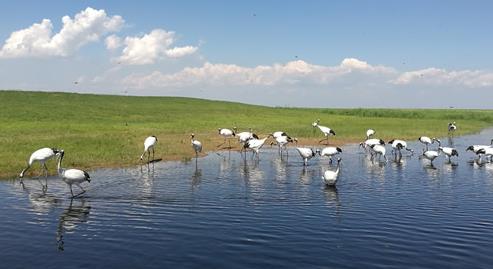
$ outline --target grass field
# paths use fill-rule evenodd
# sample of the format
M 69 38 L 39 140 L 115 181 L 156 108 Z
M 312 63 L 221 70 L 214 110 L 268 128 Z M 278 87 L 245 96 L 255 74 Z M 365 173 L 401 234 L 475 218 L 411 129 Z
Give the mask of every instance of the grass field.
M 204 152 L 213 151 L 222 140 L 217 134 L 217 127 L 228 128 L 237 126 L 240 131 L 251 128 L 262 137 L 274 131 L 282 130 L 294 137 L 298 137 L 301 145 L 316 144 L 322 137 L 321 133 L 311 127 L 311 123 L 317 118 L 321 119 L 320 124 L 333 128 L 338 135 L 330 140 L 337 144 L 363 141 L 368 127 L 377 130 L 377 136 L 385 140 L 393 138 L 409 139 L 413 140 L 422 135 L 433 136 L 447 136 L 447 122 L 456 121 L 459 129 L 456 135 L 474 132 L 493 124 L 493 110 L 431 110 L 409 109 L 330 109 L 276 108 L 242 104 L 238 103 L 174 97 L 138 97 L 95 95 L 66 93 L 51 93 L 12 91 L 0 91 L 0 178 L 15 178 L 25 165 L 28 158 L 33 151 L 42 147 L 54 147 L 63 148 L 66 153 L 64 166 L 88 169 L 100 167 L 109 167 L 137 165 L 143 149 L 143 140 L 150 135 L 156 135 L 159 139 L 156 151 L 156 158 L 179 160 L 194 156 L 190 143 L 189 136 L 193 131 L 204 146 Z M 54 161 L 49 162 L 50 172 L 54 172 Z M 38 166 L 30 172 L 39 172 Z

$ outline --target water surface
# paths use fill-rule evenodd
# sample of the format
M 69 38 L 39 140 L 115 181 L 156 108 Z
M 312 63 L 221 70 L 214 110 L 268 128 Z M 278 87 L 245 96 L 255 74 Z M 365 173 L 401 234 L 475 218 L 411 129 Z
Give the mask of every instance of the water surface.
M 289 158 L 280 159 L 275 149 L 267 147 L 261 152 L 260 161 L 243 160 L 238 152 L 222 152 L 187 162 L 163 162 L 127 169 L 105 169 L 91 172 L 92 182 L 86 186 L 88 192 L 78 199 L 70 199 L 68 187 L 59 179 L 50 177 L 48 191 L 43 193 L 37 180 L 25 180 L 27 188 L 22 188 L 17 181 L 0 181 L 0 204 L 2 215 L 0 222 L 1 267 L 8 268 L 128 268 L 147 267 L 152 268 L 177 267 L 230 268 L 275 267 L 296 268 L 307 267 L 362 268 L 490 268 L 493 261 L 493 164 L 479 165 L 468 161 L 475 156 L 464 151 L 467 145 L 488 143 L 493 136 L 493 130 L 487 130 L 477 135 L 442 140 L 443 144 L 452 143 L 459 149 L 460 159 L 449 165 L 442 156 L 433 167 L 416 156 L 403 158 L 401 162 L 373 163 L 355 146 L 344 147 L 342 167 L 337 189 L 325 187 L 321 180 L 322 171 L 330 167 L 327 159 L 313 158 L 305 168 L 296 151 L 291 148 Z M 411 146 L 419 152 L 422 146 L 411 142 Z

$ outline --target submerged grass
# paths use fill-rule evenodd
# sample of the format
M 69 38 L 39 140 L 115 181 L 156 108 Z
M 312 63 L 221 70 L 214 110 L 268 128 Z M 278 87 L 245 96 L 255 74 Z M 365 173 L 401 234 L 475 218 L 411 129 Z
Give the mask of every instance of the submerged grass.
M 52 93 L 17 91 L 0 91 L 0 178 L 15 177 L 22 169 L 31 153 L 41 147 L 61 147 L 66 151 L 65 166 L 82 168 L 86 169 L 111 166 L 124 166 L 138 164 L 143 148 L 143 140 L 150 135 L 156 135 L 159 139 L 156 151 L 156 158 L 171 159 L 177 160 L 190 158 L 194 154 L 190 145 L 189 134 L 194 132 L 198 140 L 202 141 L 205 152 L 214 150 L 222 140 L 217 134 L 217 128 L 231 128 L 236 125 L 240 131 L 251 128 L 262 137 L 274 131 L 282 130 L 299 139 L 301 144 L 315 144 L 323 137 L 319 131 L 312 128 L 311 123 L 319 117 L 321 124 L 333 128 L 338 135 L 330 140 L 336 144 L 341 144 L 362 141 L 367 128 L 374 128 L 377 132 L 377 136 L 385 140 L 393 138 L 414 139 L 422 135 L 433 136 L 447 136 L 447 122 L 456 121 L 459 128 L 456 135 L 471 133 L 493 124 L 493 110 L 455 110 L 395 109 L 319 109 L 267 107 L 228 102 L 176 97 L 138 97 L 61 93 Z M 237 147 L 236 140 L 231 143 Z M 48 165 L 54 167 L 54 161 Z M 39 171 L 37 167 L 31 171 Z

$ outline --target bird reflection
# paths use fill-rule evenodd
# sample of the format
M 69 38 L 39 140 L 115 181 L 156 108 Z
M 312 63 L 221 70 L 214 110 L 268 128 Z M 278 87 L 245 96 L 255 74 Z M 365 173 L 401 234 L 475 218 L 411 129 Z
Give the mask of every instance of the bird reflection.
M 311 181 L 310 169 L 309 171 L 306 166 L 303 166 L 303 167 L 300 174 L 300 180 L 305 184 L 309 184 Z
M 458 166 L 458 164 L 451 161 L 447 161 L 449 162 L 445 162 L 443 166 L 443 171 L 446 173 L 455 174 Z
M 324 185 L 324 193 L 326 198 L 327 204 L 327 205 L 332 206 L 334 206 L 336 211 L 335 212 L 336 216 L 339 218 L 341 217 L 340 213 L 341 204 L 339 198 L 338 190 L 336 186 L 330 186 Z
M 154 183 L 155 171 L 154 164 L 146 164 L 146 169 L 142 169 L 142 165 L 141 168 L 141 173 L 142 173 L 140 178 L 141 180 L 141 184 L 139 184 L 138 189 L 141 190 L 143 195 L 147 196 L 151 195 Z
M 82 199 L 71 199 L 69 205 L 60 215 L 57 229 L 56 238 L 59 251 L 64 251 L 65 243 L 64 236 L 66 233 L 70 233 L 74 232 L 76 228 L 79 224 L 87 222 L 91 208 L 83 197 Z
M 423 168 L 429 177 L 429 178 L 433 179 L 437 179 L 439 176 L 439 169 L 438 169 L 432 164 L 426 164 L 428 165 L 424 165 Z
M 287 171 L 287 160 L 283 160 L 283 159 L 279 157 L 272 160 L 272 161 L 275 173 L 276 172 L 275 176 L 277 180 L 284 180 L 286 179 Z
M 260 169 L 259 168 L 259 164 L 256 160 L 252 160 L 250 165 L 247 160 L 242 160 L 242 164 L 240 167 L 241 171 L 240 172 L 243 177 L 244 177 L 245 182 L 251 185 L 257 185 L 263 180 L 264 176 L 264 172 Z
M 448 139 L 448 143 L 449 147 L 453 147 L 454 146 L 454 142 L 453 137 L 449 136 Z
M 198 166 L 198 162 L 196 158 L 195 160 L 195 168 L 194 173 L 193 173 L 191 178 L 192 180 L 192 188 L 194 188 L 198 186 L 200 184 L 202 176 L 202 168 L 201 170 Z
M 51 210 L 57 205 L 62 201 L 54 196 L 55 195 L 48 194 L 46 189 L 31 191 L 29 188 L 24 185 L 22 185 L 23 190 L 28 194 L 28 198 L 33 210 L 38 213 L 47 213 Z

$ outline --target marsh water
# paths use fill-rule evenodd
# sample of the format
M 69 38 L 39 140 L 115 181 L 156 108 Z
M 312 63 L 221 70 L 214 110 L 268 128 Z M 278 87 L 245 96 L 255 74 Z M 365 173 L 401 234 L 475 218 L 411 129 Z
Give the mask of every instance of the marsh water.
M 459 150 L 459 159 L 450 164 L 442 157 L 436 160 L 434 167 L 428 165 L 428 161 L 406 156 L 399 162 L 394 162 L 390 156 L 387 163 L 371 162 L 361 149 L 353 145 L 343 147 L 341 169 L 337 188 L 326 187 L 321 180 L 322 171 L 330 167 L 326 158 L 313 158 L 305 168 L 296 151 L 291 147 L 288 158 L 280 158 L 275 148 L 263 147 L 258 163 L 248 156 L 245 161 L 238 152 L 223 151 L 186 162 L 162 162 L 125 169 L 104 169 L 91 172 L 92 182 L 84 185 L 88 191 L 79 198 L 69 199 L 69 188 L 58 177 L 48 178 L 49 189 L 44 194 L 37 180 L 25 180 L 25 188 L 14 181 L 0 181 L 0 247 L 1 268 L 159 268 L 172 267 L 232 268 L 275 267 L 294 268 L 317 267 L 350 268 L 490 268 L 493 263 L 493 164 L 478 164 L 470 161 L 475 155 L 464 152 L 467 145 L 488 143 L 493 136 L 493 130 L 489 129 L 475 135 L 442 140 L 443 144 L 453 143 Z M 423 146 L 411 142 L 410 146 L 419 152 Z

